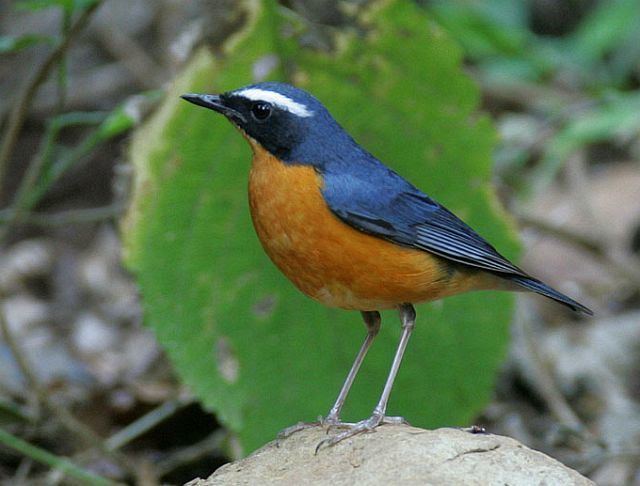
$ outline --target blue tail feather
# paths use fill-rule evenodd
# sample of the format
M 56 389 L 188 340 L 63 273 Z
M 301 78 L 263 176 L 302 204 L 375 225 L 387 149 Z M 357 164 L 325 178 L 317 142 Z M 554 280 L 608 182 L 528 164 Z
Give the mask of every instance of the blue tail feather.
M 593 315 L 593 311 L 563 294 L 550 287 L 537 279 L 527 276 L 512 275 L 508 279 L 526 289 L 547 297 L 567 306 L 576 312 L 582 313 L 591 316 Z

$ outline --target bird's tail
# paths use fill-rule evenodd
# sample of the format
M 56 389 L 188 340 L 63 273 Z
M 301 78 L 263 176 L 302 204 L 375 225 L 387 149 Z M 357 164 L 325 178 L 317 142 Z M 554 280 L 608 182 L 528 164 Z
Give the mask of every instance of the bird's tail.
M 591 316 L 593 315 L 593 311 L 563 294 L 555 290 L 537 279 L 527 276 L 512 275 L 509 280 L 527 289 L 547 297 L 567 306 L 576 312 L 582 313 Z

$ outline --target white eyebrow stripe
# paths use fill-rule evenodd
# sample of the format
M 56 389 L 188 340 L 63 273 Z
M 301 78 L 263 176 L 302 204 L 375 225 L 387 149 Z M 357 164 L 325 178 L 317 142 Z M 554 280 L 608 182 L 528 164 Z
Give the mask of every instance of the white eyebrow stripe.
M 308 117 L 313 116 L 313 112 L 308 109 L 305 105 L 295 101 L 285 95 L 272 91 L 255 88 L 248 88 L 237 92 L 233 94 L 255 101 L 265 101 L 271 103 L 300 117 Z

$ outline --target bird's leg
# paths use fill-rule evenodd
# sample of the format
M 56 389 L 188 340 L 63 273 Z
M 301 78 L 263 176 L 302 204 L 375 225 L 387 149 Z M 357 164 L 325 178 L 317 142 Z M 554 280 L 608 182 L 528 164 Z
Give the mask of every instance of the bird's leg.
M 415 310 L 411 304 L 403 304 L 400 308 L 400 316 L 402 324 L 402 332 L 400 340 L 386 383 L 379 401 L 373 412 L 373 416 L 378 416 L 382 419 L 385 415 L 388 401 L 393 385 L 411 334 L 415 326 L 416 314 Z
M 337 398 L 334 404 L 326 417 L 318 422 L 310 423 L 301 422 L 285 429 L 278 434 L 278 438 L 285 438 L 301 430 L 318 425 L 325 425 L 329 427 L 341 424 L 339 417 L 342 408 L 352 385 L 363 361 L 374 339 L 380 330 L 381 322 L 381 317 L 379 312 L 375 311 L 363 311 L 362 314 L 367 330 L 366 338 L 360 348 L 352 366 L 344 382 Z
M 404 304 L 399 308 L 402 325 L 402 332 L 399 344 L 396 351 L 386 383 L 378 403 L 374 409 L 372 414 L 369 418 L 349 426 L 349 429 L 334 436 L 320 442 L 316 448 L 316 453 L 322 446 L 331 446 L 343 440 L 363 432 L 370 431 L 385 421 L 385 414 L 389 397 L 409 339 L 414 328 L 416 315 L 415 310 L 411 304 Z M 388 422 L 397 423 L 402 422 L 404 419 L 394 417 Z
M 374 339 L 380 330 L 381 322 L 381 317 L 379 312 L 375 311 L 363 311 L 362 314 L 367 330 L 367 335 L 344 382 L 337 398 L 333 406 L 326 417 L 322 421 L 323 425 L 327 425 L 331 426 L 340 424 L 339 416 L 347 396 L 364 359 Z

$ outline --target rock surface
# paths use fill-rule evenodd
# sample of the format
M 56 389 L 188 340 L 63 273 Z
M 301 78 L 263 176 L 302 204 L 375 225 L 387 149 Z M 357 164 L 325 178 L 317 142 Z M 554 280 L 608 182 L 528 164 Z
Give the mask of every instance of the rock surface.
M 280 441 L 273 441 L 246 458 L 223 466 L 207 479 L 197 479 L 189 482 L 187 486 L 301 484 L 326 485 L 455 485 L 563 485 L 591 485 L 596 484 L 545 454 L 530 449 L 511 438 L 489 434 L 474 434 L 456 429 L 444 428 L 431 431 L 403 425 L 383 425 L 374 432 L 360 435 L 314 453 L 317 444 L 328 436 L 322 427 L 306 429 Z

